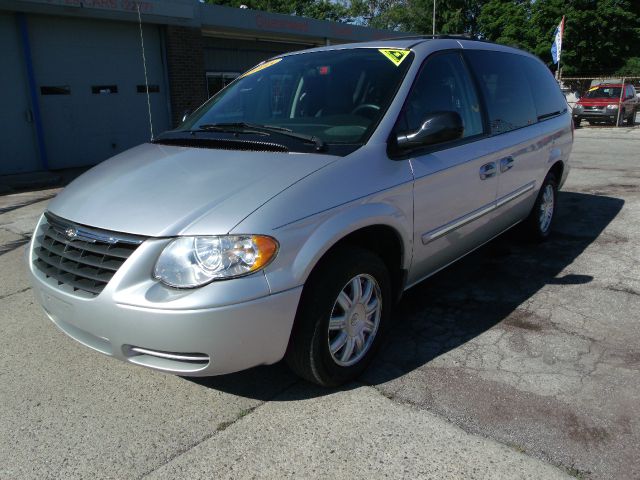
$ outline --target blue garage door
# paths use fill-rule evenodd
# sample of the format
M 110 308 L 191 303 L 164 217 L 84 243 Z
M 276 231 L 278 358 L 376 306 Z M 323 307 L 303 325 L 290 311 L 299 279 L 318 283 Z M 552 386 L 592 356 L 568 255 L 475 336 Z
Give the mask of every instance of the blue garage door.
M 33 54 L 33 62 L 43 122 L 44 137 L 50 168 L 54 169 L 92 165 L 134 146 L 149 140 L 149 121 L 139 29 L 136 23 L 117 22 L 32 15 L 27 17 Z M 143 27 L 154 133 L 158 133 L 169 128 L 168 100 L 159 27 L 152 25 Z

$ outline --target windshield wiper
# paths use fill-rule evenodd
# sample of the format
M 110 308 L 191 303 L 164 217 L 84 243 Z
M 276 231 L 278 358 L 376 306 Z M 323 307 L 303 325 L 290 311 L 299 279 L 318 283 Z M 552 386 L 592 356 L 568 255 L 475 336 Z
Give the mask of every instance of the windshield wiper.
M 325 150 L 326 144 L 323 140 L 313 135 L 309 135 L 295 132 L 291 129 L 274 125 L 265 125 L 242 122 L 232 122 L 230 123 L 219 123 L 199 125 L 195 131 L 211 131 L 253 133 L 275 133 L 294 138 L 315 144 L 315 150 L 319 152 Z
M 190 132 L 207 131 L 213 131 L 229 133 L 266 133 L 259 131 L 255 130 L 252 125 L 242 122 L 231 122 L 227 123 L 222 123 L 204 124 L 197 126 L 199 127 Z

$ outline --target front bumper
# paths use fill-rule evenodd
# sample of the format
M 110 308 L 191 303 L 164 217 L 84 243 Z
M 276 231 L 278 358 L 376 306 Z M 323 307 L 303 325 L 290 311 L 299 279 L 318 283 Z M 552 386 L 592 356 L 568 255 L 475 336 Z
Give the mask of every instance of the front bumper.
M 616 122 L 618 115 L 618 111 L 603 110 L 601 111 L 583 111 L 577 114 L 574 110 L 573 117 L 574 121 L 585 120 L 589 121 L 593 121 Z
M 59 287 L 56 282 L 44 276 L 33 264 L 31 245 L 27 254 L 30 277 L 36 297 L 53 323 L 65 333 L 79 342 L 97 351 L 124 361 L 171 373 L 192 376 L 206 376 L 230 373 L 263 364 L 273 364 L 283 357 L 286 350 L 301 292 L 302 286 L 275 294 L 269 294 L 267 282 L 262 273 L 223 282 L 215 282 L 199 289 L 187 290 L 170 289 L 151 279 L 149 273 L 155 258 L 166 243 L 166 239 L 152 239 L 140 246 L 123 265 L 100 294 L 93 298 L 83 298 Z

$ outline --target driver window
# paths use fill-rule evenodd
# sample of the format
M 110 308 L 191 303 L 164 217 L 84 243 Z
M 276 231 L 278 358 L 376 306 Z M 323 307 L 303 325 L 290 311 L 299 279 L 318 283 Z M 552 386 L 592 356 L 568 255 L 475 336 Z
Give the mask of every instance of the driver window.
M 463 137 L 469 137 L 483 133 L 483 126 L 478 97 L 473 84 L 458 53 L 445 53 L 429 58 L 423 66 L 415 81 L 401 114 L 398 125 L 399 129 L 409 131 L 418 129 L 429 113 L 441 111 L 453 111 L 458 113 L 462 119 L 464 129 Z

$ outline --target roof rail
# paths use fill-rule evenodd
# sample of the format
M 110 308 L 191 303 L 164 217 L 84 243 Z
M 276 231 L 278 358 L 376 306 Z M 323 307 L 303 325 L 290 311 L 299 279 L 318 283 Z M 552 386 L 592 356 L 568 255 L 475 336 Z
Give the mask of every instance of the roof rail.
M 473 39 L 472 35 L 466 34 L 438 34 L 434 35 L 418 34 L 413 35 L 399 36 L 387 37 L 380 40 L 391 40 L 398 39 L 402 40 L 407 39 L 444 39 L 453 38 L 457 39 L 462 38 L 469 39 Z
M 435 35 L 413 35 L 393 37 L 384 38 L 381 40 L 409 40 L 413 39 L 418 40 L 441 39 L 466 40 L 469 40 L 487 43 L 495 43 L 488 40 L 481 39 L 474 36 L 470 34 L 437 34 Z

